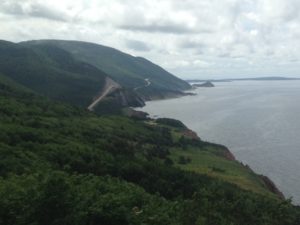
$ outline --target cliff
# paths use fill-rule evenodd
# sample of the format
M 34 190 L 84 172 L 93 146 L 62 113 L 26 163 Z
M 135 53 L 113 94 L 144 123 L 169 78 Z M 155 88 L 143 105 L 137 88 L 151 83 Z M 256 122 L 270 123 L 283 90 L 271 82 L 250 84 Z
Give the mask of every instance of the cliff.
M 267 187 L 271 192 L 275 194 L 281 199 L 285 199 L 284 194 L 278 189 L 274 183 L 269 177 L 262 175 L 260 175 L 261 178 L 264 182 Z

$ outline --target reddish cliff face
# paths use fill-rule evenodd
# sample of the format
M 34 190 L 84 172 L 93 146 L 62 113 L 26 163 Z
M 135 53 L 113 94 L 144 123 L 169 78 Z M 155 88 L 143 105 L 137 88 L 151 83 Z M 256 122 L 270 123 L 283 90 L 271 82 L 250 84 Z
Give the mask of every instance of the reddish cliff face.
M 283 194 L 276 186 L 272 180 L 268 177 L 263 175 L 259 175 L 259 176 L 264 183 L 267 189 L 271 192 L 275 194 L 281 199 L 285 199 L 284 195 Z M 236 160 L 233 154 L 226 148 L 225 149 L 224 153 L 225 151 L 224 157 L 229 160 L 234 161 Z M 247 165 L 240 163 L 244 166 L 249 170 L 253 172 L 254 174 L 254 171 Z
M 231 161 L 235 161 L 236 160 L 235 156 L 231 153 L 229 149 L 225 148 L 224 151 L 224 157 L 229 160 Z
M 182 131 L 182 135 L 185 137 L 195 140 L 201 140 L 200 138 L 197 134 L 197 133 L 189 129 L 185 129 Z M 227 159 L 227 160 L 234 161 L 236 160 L 235 156 L 233 155 L 227 147 L 223 146 L 222 147 L 223 152 L 220 155 Z
M 267 187 L 272 193 L 276 194 L 279 198 L 284 199 L 285 199 L 284 195 L 283 194 L 276 186 L 267 176 L 261 175 L 260 176 L 261 178 L 264 182 Z
M 196 132 L 193 131 L 189 129 L 184 129 L 182 132 L 183 136 L 188 138 L 196 140 L 200 140 L 200 139 Z

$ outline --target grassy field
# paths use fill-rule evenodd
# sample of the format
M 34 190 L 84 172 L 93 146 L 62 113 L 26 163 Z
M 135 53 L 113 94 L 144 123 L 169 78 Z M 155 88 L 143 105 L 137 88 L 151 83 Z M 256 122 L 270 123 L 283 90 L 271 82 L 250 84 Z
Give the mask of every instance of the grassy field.
M 255 174 L 248 168 L 240 163 L 236 161 L 232 161 L 228 160 L 222 157 L 215 154 L 219 151 L 216 147 L 211 146 L 200 149 L 195 147 L 191 147 L 187 149 L 177 148 L 173 148 L 171 152 L 171 158 L 175 164 L 177 166 L 184 170 L 191 171 L 202 174 L 205 174 L 209 176 L 216 177 L 221 179 L 235 184 L 244 189 L 253 191 L 257 193 L 270 195 L 270 192 L 266 188 L 266 186 L 259 176 Z M 190 160 L 190 162 L 183 164 L 179 162 L 180 156 Z

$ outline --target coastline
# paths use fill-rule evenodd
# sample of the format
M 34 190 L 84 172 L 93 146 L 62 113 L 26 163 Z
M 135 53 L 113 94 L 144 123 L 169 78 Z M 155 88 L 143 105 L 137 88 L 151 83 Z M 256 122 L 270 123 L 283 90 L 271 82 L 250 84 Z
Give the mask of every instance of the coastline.
M 153 95 L 149 97 L 145 98 L 144 99 L 145 102 L 152 101 L 165 100 L 170 99 L 179 98 L 187 96 L 192 96 L 197 94 L 188 91 L 190 91 L 194 89 L 192 88 L 185 91 L 174 91 L 166 92 L 160 95 L 156 95 L 156 96 Z
M 211 144 L 222 147 L 224 152 L 223 153 L 222 157 L 229 161 L 233 161 L 240 164 L 243 167 L 250 172 L 254 174 L 259 177 L 268 191 L 274 194 L 280 199 L 284 200 L 286 199 L 283 193 L 282 192 L 269 177 L 262 174 L 259 174 L 255 172 L 251 169 L 249 165 L 246 165 L 236 159 L 234 155 L 226 146 L 219 144 L 215 143 L 211 143 Z M 167 97 L 161 98 L 154 98 L 150 100 L 145 101 L 145 105 L 149 101 L 157 101 L 170 99 L 183 97 L 188 96 L 197 95 L 196 93 L 186 92 L 182 92 L 179 94 L 175 95 L 171 95 Z M 150 118 L 151 120 L 155 120 L 159 117 L 155 117 L 151 118 L 147 112 L 138 110 L 137 108 L 132 108 L 134 112 L 132 115 L 135 117 L 137 116 L 141 119 Z M 201 139 L 197 133 L 187 127 L 186 132 L 188 137 L 190 133 L 191 135 L 190 137 L 195 139 L 202 140 Z M 192 88 L 188 90 L 190 91 L 196 88 Z M 140 108 L 144 108 L 144 106 L 142 107 L 138 107 Z
M 225 146 L 220 144 L 214 143 L 210 143 L 212 144 L 223 148 L 223 153 L 222 158 L 223 156 L 226 160 L 233 161 L 234 161 L 238 163 L 245 168 L 256 175 L 260 177 L 260 178 L 264 183 L 266 187 L 270 192 L 274 194 L 281 199 L 284 200 L 286 199 L 284 195 L 278 188 L 275 184 L 269 177 L 262 174 L 257 174 L 257 173 L 253 171 L 249 165 L 245 165 L 241 162 L 237 160 L 232 152 Z M 189 133 L 191 134 L 190 138 L 201 140 L 197 133 L 197 132 L 194 131 L 188 128 L 187 129 L 187 133 Z

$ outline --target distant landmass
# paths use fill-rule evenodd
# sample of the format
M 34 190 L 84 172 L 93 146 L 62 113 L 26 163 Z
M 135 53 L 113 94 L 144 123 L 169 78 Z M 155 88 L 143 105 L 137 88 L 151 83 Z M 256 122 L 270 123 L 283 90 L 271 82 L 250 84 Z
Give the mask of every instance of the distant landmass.
M 280 77 L 257 77 L 253 78 L 234 78 L 216 79 L 188 79 L 185 81 L 190 82 L 204 82 L 208 81 L 215 82 L 223 82 L 240 81 L 268 81 L 285 80 L 300 80 L 300 78 L 281 77 Z
M 194 87 L 215 87 L 213 83 L 209 81 L 206 81 L 206 82 L 199 84 L 198 83 L 196 84 L 191 85 Z

